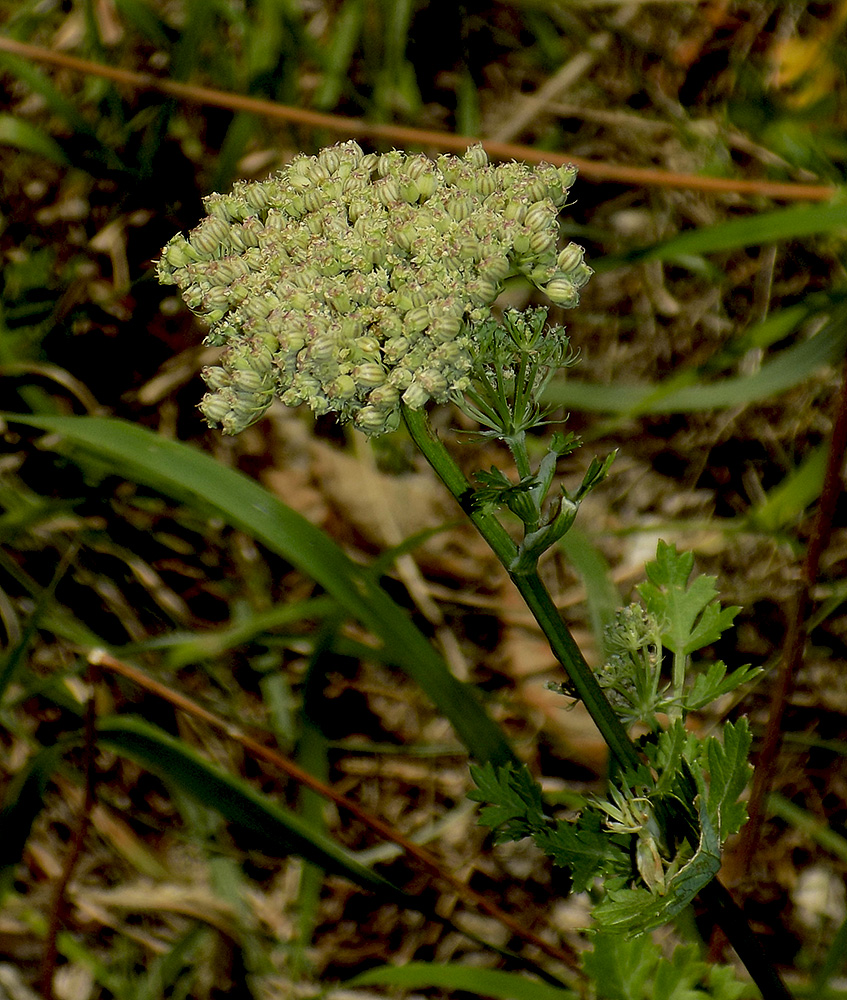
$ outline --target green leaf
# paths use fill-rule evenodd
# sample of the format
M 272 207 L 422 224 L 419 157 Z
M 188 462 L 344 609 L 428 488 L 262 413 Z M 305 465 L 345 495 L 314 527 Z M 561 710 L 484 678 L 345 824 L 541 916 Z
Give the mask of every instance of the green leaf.
M 468 798 L 489 804 L 480 811 L 480 823 L 498 831 L 495 840 L 499 843 L 521 839 L 531 835 L 534 829 L 546 823 L 540 789 L 525 764 L 515 769 L 510 766 L 496 767 L 490 762 L 482 766 L 471 766 L 470 773 L 478 789 L 470 791 Z
M 677 780 L 683 755 L 687 742 L 688 734 L 681 719 L 676 719 L 674 723 L 667 729 L 660 732 L 654 752 L 650 756 L 650 761 L 658 775 L 652 794 L 658 797 L 670 794 Z
M 704 1000 L 705 996 L 718 1000 L 738 1000 L 748 988 L 736 979 L 734 970 L 730 966 L 710 965 L 701 959 L 696 946 L 676 947 L 670 960 L 664 956 L 659 946 L 648 933 L 627 939 L 622 936 L 599 933 L 594 936 L 594 949 L 583 956 L 585 970 L 592 980 L 596 994 L 604 1000 Z
M 738 832 L 747 818 L 746 805 L 738 800 L 746 787 L 752 769 L 748 759 L 752 738 L 747 721 L 743 716 L 736 724 L 728 723 L 723 727 L 723 743 L 711 736 L 705 743 L 705 764 L 709 771 L 709 785 L 706 809 L 717 825 L 717 832 L 721 842 L 729 836 Z
M 330 872 L 342 875 L 358 885 L 407 902 L 407 898 L 403 892 L 359 862 L 352 853 L 316 830 L 307 822 L 258 792 L 241 778 L 228 774 L 208 761 L 181 741 L 141 719 L 132 717 L 103 718 L 98 724 L 98 741 L 147 768 L 209 808 L 215 810 L 230 822 L 248 831 L 260 840 L 269 852 L 279 855 L 294 853 Z
M 656 561 L 648 564 L 646 570 L 648 581 L 637 588 L 649 612 L 655 617 L 662 627 L 662 640 L 665 646 L 675 653 L 686 655 L 718 640 L 723 631 L 730 627 L 735 616 L 740 609 L 736 607 L 720 608 L 714 577 L 700 576 L 688 585 L 694 562 L 693 553 L 678 553 L 676 547 L 659 540 Z
M 582 960 L 585 970 L 593 982 L 597 996 L 609 1000 L 642 1000 L 652 996 L 651 983 L 661 956 L 649 935 L 645 934 L 630 938 L 600 932 L 594 936 L 593 951 L 585 953 Z
M 557 865 L 570 871 L 574 892 L 581 892 L 588 889 L 596 876 L 618 874 L 624 866 L 629 867 L 629 852 L 624 852 L 602 827 L 601 817 L 596 811 L 584 811 L 576 821 L 557 821 L 554 828 L 538 828 L 533 833 L 533 842 Z
M 696 711 L 722 696 L 751 681 L 761 674 L 763 668 L 747 665 L 740 667 L 728 674 L 726 666 L 721 660 L 709 665 L 708 671 L 697 675 L 693 684 L 684 696 L 684 706 L 686 711 Z
M 386 986 L 412 990 L 431 988 L 453 991 L 463 991 L 478 997 L 488 997 L 497 1000 L 577 1000 L 579 994 L 528 978 L 517 973 L 451 964 L 413 962 L 400 966 L 381 966 L 367 971 L 346 982 L 345 987 L 376 986 Z
M 222 465 L 208 455 L 184 443 L 168 440 L 146 429 L 114 418 L 25 416 L 7 414 L 7 418 L 60 434 L 67 444 L 108 464 L 110 470 L 217 516 L 266 545 L 323 586 L 348 613 L 368 627 L 383 642 L 390 659 L 416 681 L 451 723 L 475 759 L 503 763 L 516 759 L 500 728 L 489 718 L 469 688 L 455 678 L 437 652 L 364 567 L 358 566 L 322 531 L 242 473 Z
M 595 876 L 629 869 L 628 857 L 603 828 L 599 812 L 587 810 L 575 821 L 552 821 L 544 812 L 541 790 L 524 765 L 517 769 L 508 766 L 496 768 L 488 764 L 481 767 L 471 766 L 471 775 L 478 787 L 468 797 L 489 804 L 480 811 L 480 824 L 496 829 L 495 842 L 500 843 L 531 837 L 538 848 L 556 864 L 570 871 L 574 891 L 579 892 L 588 888 Z
M 692 857 L 667 881 L 664 891 L 651 891 L 641 888 L 614 888 L 609 890 L 606 899 L 594 910 L 593 917 L 602 930 L 612 933 L 630 935 L 643 933 L 670 921 L 685 909 L 701 889 L 716 876 L 720 868 L 720 844 L 712 812 L 707 805 L 708 794 L 705 779 L 696 762 L 692 762 L 691 769 L 698 788 L 697 805 L 700 829 L 699 841 Z
M 693 946 L 676 948 L 670 961 L 666 960 L 660 961 L 655 975 L 653 997 L 657 1000 L 702 1000 L 703 992 L 697 987 L 707 974 L 709 966 L 697 956 L 697 948 Z

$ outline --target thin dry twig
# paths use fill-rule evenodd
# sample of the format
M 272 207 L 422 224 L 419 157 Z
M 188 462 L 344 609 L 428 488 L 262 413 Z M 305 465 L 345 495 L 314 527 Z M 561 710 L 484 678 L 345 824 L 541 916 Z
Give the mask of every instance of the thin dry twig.
M 317 112 L 211 88 L 192 85 L 139 72 L 109 66 L 0 36 L 0 50 L 37 62 L 103 78 L 140 91 L 156 91 L 189 102 L 256 114 L 268 118 L 315 127 L 350 137 L 377 139 L 416 146 L 427 146 L 454 152 L 464 152 L 469 145 L 480 142 L 492 157 L 505 160 L 513 159 L 531 163 L 547 162 L 556 165 L 574 165 L 584 180 L 714 193 L 759 196 L 781 201 L 827 201 L 835 195 L 836 187 L 824 185 L 713 177 L 598 162 L 521 145 L 390 124 L 368 122 L 362 119 Z

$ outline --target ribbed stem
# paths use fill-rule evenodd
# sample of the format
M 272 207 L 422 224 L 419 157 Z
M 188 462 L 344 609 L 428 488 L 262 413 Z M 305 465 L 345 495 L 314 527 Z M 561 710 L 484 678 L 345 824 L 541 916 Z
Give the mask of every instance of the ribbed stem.
M 412 438 L 430 464 L 469 517 L 506 569 L 549 642 L 551 649 L 564 668 L 578 696 L 582 700 L 618 763 L 624 770 L 639 766 L 640 758 L 624 727 L 609 703 L 553 602 L 549 593 L 537 573 L 515 574 L 509 570 L 517 554 L 517 547 L 495 516 L 472 507 L 469 501 L 473 491 L 466 478 L 442 443 L 432 431 L 424 411 L 403 407 L 403 417 Z

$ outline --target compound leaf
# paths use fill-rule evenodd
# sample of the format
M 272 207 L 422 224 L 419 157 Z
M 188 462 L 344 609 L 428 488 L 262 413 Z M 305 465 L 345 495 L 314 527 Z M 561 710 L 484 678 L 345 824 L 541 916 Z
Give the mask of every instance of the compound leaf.
M 659 540 L 656 561 L 648 564 L 646 570 L 648 581 L 639 586 L 638 590 L 648 610 L 662 625 L 662 642 L 672 652 L 686 655 L 716 641 L 731 624 L 739 608 L 730 606 L 721 610 L 714 577 L 701 576 L 688 583 L 693 568 L 694 558 L 691 552 L 679 553 L 675 547 Z

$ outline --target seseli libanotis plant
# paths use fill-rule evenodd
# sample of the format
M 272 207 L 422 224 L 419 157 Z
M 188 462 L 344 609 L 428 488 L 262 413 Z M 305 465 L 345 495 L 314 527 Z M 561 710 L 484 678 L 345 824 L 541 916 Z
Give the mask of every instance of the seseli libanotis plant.
M 187 236 L 170 240 L 158 264 L 160 281 L 177 285 L 186 303 L 210 325 L 208 343 L 223 347 L 220 365 L 203 371 L 210 390 L 200 404 L 208 423 L 234 434 L 259 419 L 276 397 L 291 406 L 305 403 L 317 414 L 333 413 L 372 437 L 395 429 L 402 419 L 416 444 L 502 562 L 568 674 L 564 692 L 582 699 L 608 744 L 615 762 L 606 799 L 590 799 L 575 816 L 553 817 L 528 769 L 486 764 L 472 768 L 484 823 L 497 829 L 500 841 L 528 837 L 571 874 L 574 888 L 599 893 L 594 916 L 606 931 L 637 934 L 673 918 L 715 878 L 724 841 L 744 823 L 750 735 L 745 720 L 725 726 L 723 739 L 697 737 L 684 726 L 685 717 L 749 680 L 756 671 L 714 663 L 703 672 L 692 668 L 692 655 L 715 642 L 738 610 L 720 608 L 712 578 L 690 579 L 694 558 L 662 543 L 640 591 L 643 604 L 622 609 L 608 635 L 609 661 L 595 673 L 586 663 L 538 574 L 538 558 L 571 527 L 582 498 L 606 476 L 612 457 L 592 461 L 577 488 L 554 487 L 558 459 L 579 445 L 574 435 L 556 431 L 534 468 L 526 444 L 526 433 L 549 420 L 540 395 L 552 372 L 574 361 L 564 328 L 547 324 L 546 308 L 498 313 L 494 305 L 506 279 L 521 274 L 558 306 L 574 307 L 591 272 L 578 245 L 558 246 L 558 217 L 577 172 L 569 167 L 492 164 L 481 146 L 471 146 L 462 157 L 367 153 L 348 141 L 295 160 L 267 181 L 237 184 L 231 193 L 206 198 L 207 217 Z M 517 478 L 497 468 L 478 472 L 473 487 L 429 426 L 425 406 L 450 400 L 480 424 L 479 434 L 502 441 L 512 453 Z M 755 948 L 725 927 L 766 996 L 788 995 Z M 523 525 L 517 542 L 498 519 L 504 507 Z M 672 661 L 669 681 L 663 678 L 667 652 Z

